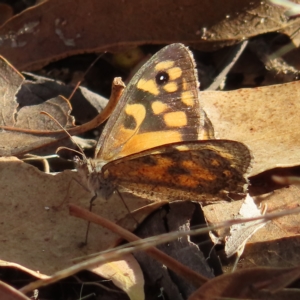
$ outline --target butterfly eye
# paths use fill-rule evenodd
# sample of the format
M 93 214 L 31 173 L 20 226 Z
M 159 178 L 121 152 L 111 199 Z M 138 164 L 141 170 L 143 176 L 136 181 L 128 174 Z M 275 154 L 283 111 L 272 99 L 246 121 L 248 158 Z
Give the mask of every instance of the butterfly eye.
M 156 82 L 158 85 L 162 85 L 169 81 L 169 74 L 167 72 L 161 71 L 163 72 L 159 72 L 156 76 Z

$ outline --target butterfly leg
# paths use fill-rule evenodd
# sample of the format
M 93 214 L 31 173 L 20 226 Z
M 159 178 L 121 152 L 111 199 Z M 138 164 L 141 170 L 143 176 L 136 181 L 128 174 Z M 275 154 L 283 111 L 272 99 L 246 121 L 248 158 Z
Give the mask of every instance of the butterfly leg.
M 88 222 L 86 232 L 84 245 L 87 245 L 88 239 L 89 230 L 90 226 L 90 222 Z M 94 200 L 96 199 L 98 195 L 95 192 L 95 195 L 91 198 L 90 203 L 89 211 L 91 212 L 92 210 Z
M 134 217 L 131 213 L 131 212 L 124 199 L 122 195 L 118 189 L 116 187 L 115 190 L 119 196 L 127 210 L 129 214 L 136 223 L 138 226 L 139 224 L 139 223 Z

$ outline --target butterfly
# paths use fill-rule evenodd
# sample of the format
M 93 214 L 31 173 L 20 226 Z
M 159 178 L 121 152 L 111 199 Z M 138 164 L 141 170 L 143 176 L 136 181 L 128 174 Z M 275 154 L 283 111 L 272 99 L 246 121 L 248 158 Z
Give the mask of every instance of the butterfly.
M 244 195 L 247 187 L 246 175 L 251 163 L 251 152 L 244 144 L 234 141 L 214 139 L 212 126 L 201 105 L 201 97 L 196 67 L 193 56 L 189 49 L 182 44 L 177 43 L 167 46 L 158 52 L 146 63 L 139 70 L 130 81 L 106 124 L 96 147 L 94 160 L 81 161 L 77 170 L 85 175 L 87 187 L 98 196 L 108 199 L 114 191 L 125 191 L 150 200 L 185 200 L 200 201 L 204 203 L 219 200 L 228 200 L 228 194 L 232 193 Z

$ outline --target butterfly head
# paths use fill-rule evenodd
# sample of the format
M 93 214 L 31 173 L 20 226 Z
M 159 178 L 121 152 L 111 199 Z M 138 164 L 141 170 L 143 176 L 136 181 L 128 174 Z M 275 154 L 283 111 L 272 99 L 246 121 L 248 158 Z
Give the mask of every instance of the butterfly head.
M 77 171 L 80 177 L 80 181 L 83 186 L 94 195 L 98 195 L 103 197 L 107 200 L 112 193 L 114 189 L 113 185 L 103 178 L 101 171 L 102 167 L 105 163 L 101 163 L 100 161 L 92 159 L 85 159 L 83 160 L 76 156 L 75 161 L 77 165 Z

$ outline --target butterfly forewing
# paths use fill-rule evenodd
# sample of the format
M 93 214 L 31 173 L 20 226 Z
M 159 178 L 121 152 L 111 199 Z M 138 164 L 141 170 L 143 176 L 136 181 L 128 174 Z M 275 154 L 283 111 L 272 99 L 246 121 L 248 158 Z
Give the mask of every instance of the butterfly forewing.
M 227 193 L 244 194 L 247 186 L 247 180 L 245 176 L 249 168 L 251 160 L 251 155 L 249 149 L 243 144 L 234 141 L 218 140 L 205 141 L 178 143 L 159 147 L 109 163 L 103 167 L 102 172 L 103 176 L 107 181 L 112 182 L 115 186 L 122 187 L 134 194 L 156 200 L 192 200 L 196 201 L 209 202 L 217 200 L 229 200 Z
M 199 103 L 199 95 L 197 74 L 193 57 L 188 48 L 181 44 L 173 44 L 164 48 L 157 53 L 137 72 L 128 85 L 113 113 L 108 121 L 106 126 L 96 148 L 95 158 L 105 162 L 117 159 L 125 156 L 168 143 L 197 140 L 200 132 L 204 126 L 204 115 Z

